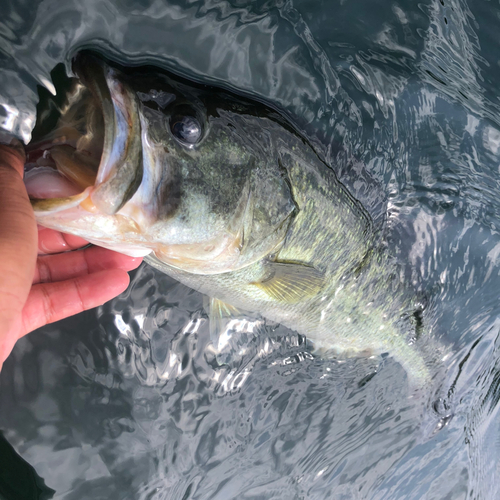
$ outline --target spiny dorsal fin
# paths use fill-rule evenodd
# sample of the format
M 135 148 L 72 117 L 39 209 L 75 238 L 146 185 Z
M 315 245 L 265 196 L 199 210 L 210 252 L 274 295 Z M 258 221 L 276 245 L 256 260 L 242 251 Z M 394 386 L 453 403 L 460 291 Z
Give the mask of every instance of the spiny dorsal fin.
M 256 286 L 266 293 L 267 295 L 280 302 L 289 303 L 295 303 L 312 297 L 321 291 L 324 284 L 324 274 L 312 267 L 301 264 L 294 263 L 274 262 L 269 262 L 266 266 L 269 270 L 267 276 L 262 280 L 258 282 L 253 282 L 252 285 Z

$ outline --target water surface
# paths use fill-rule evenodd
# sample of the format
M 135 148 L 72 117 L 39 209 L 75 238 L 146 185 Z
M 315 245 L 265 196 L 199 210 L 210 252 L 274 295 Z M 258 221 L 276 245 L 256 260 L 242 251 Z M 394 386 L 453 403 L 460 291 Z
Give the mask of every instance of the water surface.
M 305 337 L 271 324 L 232 339 L 217 359 L 211 349 L 202 296 L 144 265 L 135 273 L 129 291 L 105 306 L 40 330 L 19 342 L 0 376 L 0 422 L 2 451 L 33 498 L 90 499 L 349 499 L 492 499 L 499 495 L 499 359 L 500 161 L 498 5 L 488 1 L 293 1 L 94 1 L 0 1 L 0 124 L 28 141 L 34 122 L 38 85 L 53 90 L 50 73 L 59 62 L 67 65 L 80 48 L 94 48 L 127 65 L 154 64 L 199 82 L 216 84 L 270 104 L 286 115 L 333 168 L 385 232 L 389 250 L 399 260 L 402 277 L 426 300 L 425 323 L 430 336 L 446 347 L 447 358 L 426 399 L 410 398 L 403 369 L 391 359 L 324 359 L 311 353 Z M 8 500 L 13 491 L 0 491 Z

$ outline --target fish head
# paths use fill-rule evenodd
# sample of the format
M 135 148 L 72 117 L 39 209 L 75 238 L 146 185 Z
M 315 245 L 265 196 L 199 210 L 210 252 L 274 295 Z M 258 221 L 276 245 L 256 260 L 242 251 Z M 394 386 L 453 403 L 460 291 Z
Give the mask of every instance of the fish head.
M 56 126 L 28 146 L 28 160 L 25 181 L 38 221 L 41 225 L 81 236 L 93 243 L 135 256 L 152 253 L 165 264 L 196 274 L 214 274 L 240 269 L 270 254 L 280 246 L 296 209 L 285 170 L 281 164 L 274 137 L 281 128 L 269 115 L 258 113 L 252 103 L 219 89 L 192 84 L 150 68 L 120 68 L 90 54 L 82 54 L 75 59 L 73 68 L 77 78 L 68 92 Z

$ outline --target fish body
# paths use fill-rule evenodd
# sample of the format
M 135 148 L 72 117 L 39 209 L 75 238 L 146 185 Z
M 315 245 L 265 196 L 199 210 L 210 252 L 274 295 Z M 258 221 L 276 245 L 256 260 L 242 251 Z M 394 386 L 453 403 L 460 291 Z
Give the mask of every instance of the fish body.
M 311 146 L 274 111 L 221 90 L 189 84 L 165 74 L 146 70 L 117 69 L 92 56 L 84 55 L 74 62 L 78 80 L 54 130 L 36 143 L 30 151 L 44 150 L 45 166 L 32 168 L 26 175 L 26 183 L 39 224 L 81 236 L 93 243 L 132 255 L 145 255 L 146 261 L 172 277 L 212 298 L 212 314 L 229 316 L 238 310 L 255 312 L 307 336 L 318 350 L 350 355 L 390 353 L 406 370 L 411 383 L 422 387 L 430 381 L 430 371 L 421 351 L 409 341 L 415 334 L 413 298 L 395 276 L 395 267 L 381 247 L 369 214 L 338 180 L 333 170 L 320 159 Z M 60 186 L 46 196 L 47 177 L 57 177 Z

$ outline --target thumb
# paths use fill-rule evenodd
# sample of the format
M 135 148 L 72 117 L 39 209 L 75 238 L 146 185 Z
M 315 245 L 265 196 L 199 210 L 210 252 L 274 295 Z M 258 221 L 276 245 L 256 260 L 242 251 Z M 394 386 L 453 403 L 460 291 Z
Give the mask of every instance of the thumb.
M 0 144 L 0 363 L 8 355 L 13 344 L 12 336 L 16 336 L 15 325 L 19 323 L 21 312 L 30 290 L 35 268 L 37 255 L 37 230 L 34 214 L 22 179 L 24 166 L 24 160 L 16 150 L 8 146 Z

